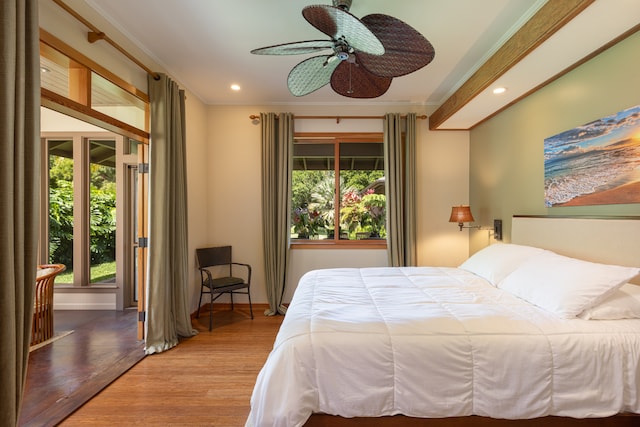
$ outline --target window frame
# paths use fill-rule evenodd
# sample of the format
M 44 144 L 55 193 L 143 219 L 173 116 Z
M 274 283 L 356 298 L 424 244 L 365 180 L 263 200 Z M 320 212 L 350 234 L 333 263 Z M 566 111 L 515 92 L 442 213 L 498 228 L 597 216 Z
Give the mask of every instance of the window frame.
M 41 88 L 41 106 L 46 107 L 110 131 L 148 144 L 150 139 L 150 105 L 149 96 L 145 93 L 71 47 L 41 28 L 40 33 L 40 56 L 44 56 L 50 59 L 57 57 L 70 61 L 74 66 L 74 72 L 70 75 L 69 88 L 71 98 L 67 97 L 42 87 Z M 91 72 L 98 75 L 143 103 L 144 107 L 144 128 L 139 128 L 96 110 L 91 107 Z
M 339 147 L 340 143 L 369 143 L 373 142 L 378 143 L 383 143 L 383 132 L 359 132 L 355 133 L 339 132 L 320 133 L 314 132 L 296 132 L 294 135 L 294 144 L 300 140 L 311 142 L 315 141 L 319 143 L 333 144 L 334 148 L 334 153 L 335 189 L 339 188 L 340 174 Z M 371 240 L 340 240 L 338 235 L 334 239 L 316 240 L 312 239 L 306 240 L 291 239 L 289 234 L 288 236 L 290 249 L 387 249 L 387 239 Z M 335 192 L 334 206 L 339 210 L 340 202 L 339 191 Z

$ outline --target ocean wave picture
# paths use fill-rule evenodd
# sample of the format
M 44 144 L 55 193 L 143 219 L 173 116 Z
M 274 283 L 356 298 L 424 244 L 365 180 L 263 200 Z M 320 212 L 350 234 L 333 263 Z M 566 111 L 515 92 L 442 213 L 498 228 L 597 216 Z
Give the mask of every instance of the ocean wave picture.
M 546 207 L 640 203 L 640 105 L 544 139 L 545 203 Z

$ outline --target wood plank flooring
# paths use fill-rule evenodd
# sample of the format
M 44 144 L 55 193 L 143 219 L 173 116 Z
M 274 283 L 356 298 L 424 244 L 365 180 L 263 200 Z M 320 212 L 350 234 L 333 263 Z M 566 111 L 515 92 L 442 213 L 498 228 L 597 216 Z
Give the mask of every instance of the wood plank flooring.
M 72 330 L 74 332 L 47 345 L 32 351 L 29 356 L 26 384 L 19 423 L 20 426 L 54 426 L 144 357 L 143 342 L 137 340 L 137 310 L 126 310 L 122 312 L 114 311 L 55 311 L 54 316 L 55 333 Z
M 208 313 L 203 312 L 193 323 L 199 334 L 183 341 L 176 347 L 168 351 L 146 357 L 62 422 L 60 426 L 199 426 L 234 427 L 243 426 L 249 413 L 251 395 L 256 378 L 272 347 L 283 316 L 268 317 L 261 314 L 265 308 L 254 305 L 254 321 L 249 318 L 248 307 L 236 305 L 235 311 L 222 310 L 214 312 L 213 330 L 208 332 Z

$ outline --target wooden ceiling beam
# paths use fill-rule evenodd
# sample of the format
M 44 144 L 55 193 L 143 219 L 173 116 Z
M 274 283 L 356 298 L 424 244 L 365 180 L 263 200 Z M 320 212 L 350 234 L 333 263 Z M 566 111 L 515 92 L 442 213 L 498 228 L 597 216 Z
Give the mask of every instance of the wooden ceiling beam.
M 436 131 L 444 122 L 468 103 L 491 84 L 525 57 L 596 0 L 550 0 L 528 21 L 449 98 L 429 117 L 429 128 Z

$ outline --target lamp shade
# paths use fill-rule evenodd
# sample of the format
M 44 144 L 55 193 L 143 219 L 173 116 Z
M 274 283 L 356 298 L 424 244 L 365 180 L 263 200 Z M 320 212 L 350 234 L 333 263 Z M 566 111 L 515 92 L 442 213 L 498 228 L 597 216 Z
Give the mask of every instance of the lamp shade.
M 453 206 L 450 217 L 449 222 L 461 223 L 468 222 L 473 222 L 474 220 L 469 206 Z

